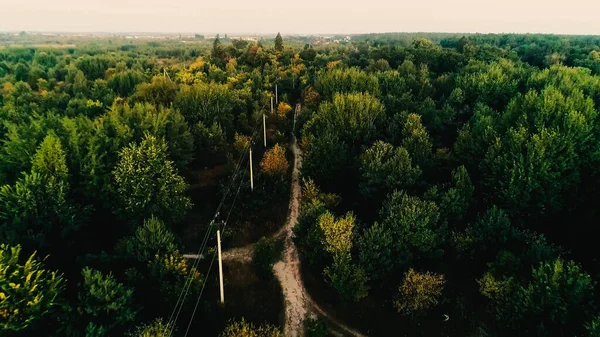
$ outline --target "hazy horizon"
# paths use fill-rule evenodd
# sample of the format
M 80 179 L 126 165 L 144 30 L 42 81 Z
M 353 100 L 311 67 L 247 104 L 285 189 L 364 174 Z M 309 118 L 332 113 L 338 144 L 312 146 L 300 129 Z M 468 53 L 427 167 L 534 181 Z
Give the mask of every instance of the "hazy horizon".
M 187 0 L 162 1 L 158 0 L 141 0 L 126 1 L 108 0 L 101 2 L 87 0 L 73 1 L 62 0 L 50 1 L 34 0 L 19 3 L 4 1 L 0 15 L 0 31 L 68 32 L 73 33 L 101 33 L 152 32 L 156 33 L 257 34 L 265 35 L 280 32 L 287 35 L 332 34 L 350 34 L 400 32 L 494 33 L 535 33 L 600 35 L 600 21 L 598 17 L 600 2 L 589 0 L 574 0 L 566 5 L 556 0 L 542 1 L 507 0 L 503 1 L 459 0 L 450 2 L 441 0 L 424 0 L 405 4 L 381 0 L 365 2 L 335 0 L 327 2 L 307 0 L 297 6 L 269 0 L 243 1 L 230 1 L 226 7 L 215 3 L 204 4 Z

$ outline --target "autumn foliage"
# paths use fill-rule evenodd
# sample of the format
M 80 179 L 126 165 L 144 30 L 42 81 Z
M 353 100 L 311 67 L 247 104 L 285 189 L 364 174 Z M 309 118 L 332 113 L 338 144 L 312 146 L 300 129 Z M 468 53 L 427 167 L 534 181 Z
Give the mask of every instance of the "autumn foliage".
M 277 113 L 278 117 L 283 118 L 287 115 L 287 113 L 291 111 L 292 109 L 292 107 L 288 104 L 284 102 L 280 102 L 277 109 Z
M 420 273 L 411 268 L 405 275 L 405 278 L 399 288 L 399 296 L 395 303 L 395 306 L 398 312 L 407 315 L 413 315 L 425 312 L 438 304 L 438 299 L 441 297 L 445 281 L 443 275 L 428 272 Z
M 278 176 L 284 176 L 289 168 L 289 164 L 286 158 L 285 149 L 278 144 L 277 144 L 265 153 L 260 165 L 263 172 L 269 175 Z

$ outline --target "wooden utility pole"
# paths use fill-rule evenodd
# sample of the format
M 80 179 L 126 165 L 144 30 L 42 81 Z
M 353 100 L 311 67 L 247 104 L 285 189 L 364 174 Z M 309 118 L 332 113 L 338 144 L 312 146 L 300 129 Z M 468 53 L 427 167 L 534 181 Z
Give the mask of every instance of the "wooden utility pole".
M 252 148 L 250 147 L 249 157 L 250 169 L 250 175 L 251 191 L 253 191 L 253 175 L 252 158 Z M 249 145 L 252 146 L 252 144 Z
M 220 292 L 220 296 L 221 304 L 224 304 L 224 294 L 223 277 L 222 262 L 221 245 L 220 230 L 217 230 L 217 236 L 218 256 L 219 272 Z
M 263 123 L 264 139 L 264 145 L 265 149 L 267 147 L 266 130 L 266 116 L 267 115 L 263 114 Z

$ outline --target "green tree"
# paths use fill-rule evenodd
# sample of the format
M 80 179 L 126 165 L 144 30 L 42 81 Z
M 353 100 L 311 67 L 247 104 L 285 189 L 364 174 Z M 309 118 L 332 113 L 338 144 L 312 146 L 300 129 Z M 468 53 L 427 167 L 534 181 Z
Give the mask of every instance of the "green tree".
M 402 130 L 402 145 L 409 153 L 414 163 L 424 168 L 425 167 L 431 165 L 432 151 L 432 142 L 428 133 L 421 121 L 421 116 L 416 114 L 409 114 Z
M 144 75 L 140 71 L 130 70 L 126 70 L 117 73 L 108 79 L 108 85 L 119 97 L 126 98 L 135 91 L 136 86 L 144 81 Z
M 135 284 L 135 289 L 140 289 L 139 302 L 144 304 L 144 308 L 148 314 L 155 315 L 158 313 L 162 315 L 168 315 L 175 306 L 183 288 L 187 286 L 187 291 L 190 297 L 198 297 L 204 282 L 204 276 L 194 269 L 190 271 L 193 267 L 189 265 L 187 260 L 177 251 L 162 255 L 157 255 L 147 263 L 147 270 L 142 273 L 136 270 L 128 270 L 128 279 Z M 194 303 L 189 302 L 184 304 L 183 308 L 184 312 L 190 313 L 193 308 Z M 156 295 L 150 298 L 144 294 L 154 293 Z
M 377 141 L 361 155 L 360 159 L 361 163 L 360 169 L 361 177 L 359 188 L 362 194 L 369 199 L 379 198 L 397 189 L 401 189 L 410 187 L 415 184 L 421 172 L 419 167 L 412 165 L 411 158 L 407 151 L 402 147 L 394 148 L 391 144 L 380 141 Z
M 357 68 L 350 68 L 346 69 L 340 68 L 335 68 L 321 71 L 315 81 L 314 87 L 324 99 L 331 99 L 337 94 L 360 93 L 369 93 L 375 96 L 379 91 L 379 84 L 376 76 L 362 71 Z
M 402 191 L 397 191 L 388 196 L 380 212 L 380 216 L 382 220 L 381 224 L 384 228 L 389 229 L 394 240 L 394 245 L 392 259 L 398 267 L 410 262 L 413 258 L 433 257 L 440 253 L 439 248 L 444 241 L 446 235 L 444 226 L 440 225 L 439 221 L 439 210 L 437 206 L 434 202 L 422 200 L 414 196 L 410 196 Z
M 126 325 L 134 321 L 137 311 L 133 303 L 133 290 L 118 282 L 112 274 L 105 275 L 101 272 L 87 267 L 82 270 L 83 281 L 80 284 L 80 290 L 78 296 L 78 311 L 81 321 L 86 325 L 88 330 L 99 330 L 105 333 L 116 333 L 125 329 Z
M 116 102 L 108 113 L 100 118 L 101 127 L 94 140 L 98 149 L 97 156 L 103 160 L 102 164 L 106 168 L 113 168 L 118 158 L 118 152 L 132 142 L 140 142 L 148 132 L 157 137 L 165 139 L 169 146 L 167 149 L 169 157 L 181 170 L 193 160 L 194 141 L 193 136 L 182 114 L 172 108 L 156 107 L 148 103 L 137 103 L 132 106 L 126 103 L 120 103 Z
M 162 221 L 155 217 L 144 220 L 143 225 L 137 228 L 134 235 L 126 238 L 119 242 L 117 249 L 121 254 L 135 258 L 137 261 L 146 263 L 157 255 L 162 255 L 171 253 L 176 251 L 175 236 L 165 225 Z
M 394 260 L 397 253 L 396 251 L 397 247 L 391 230 L 376 222 L 364 231 L 358 241 L 360 262 L 364 267 L 370 279 L 374 281 L 374 284 L 383 285 L 389 275 L 393 273 L 398 262 Z
M 364 270 L 353 263 L 349 254 L 341 254 L 335 255 L 333 259 L 333 264 L 325 268 L 324 273 L 330 286 L 336 290 L 343 301 L 353 301 L 355 302 L 360 300 L 368 295 L 368 278 Z
M 310 137 L 303 156 L 304 158 L 302 169 L 303 175 L 310 177 L 318 184 L 326 189 L 330 190 L 338 186 L 348 176 L 348 168 L 351 162 L 351 156 L 349 146 L 344 142 L 339 140 L 334 132 L 328 132 L 315 137 Z
M 221 43 L 218 34 L 213 42 L 213 44 L 210 56 L 211 56 L 211 62 L 216 65 L 222 68 L 225 64 L 225 60 L 226 52 Z
M 222 128 L 226 130 L 230 130 L 234 119 L 233 112 L 235 101 L 233 94 L 227 85 L 212 83 L 198 83 L 191 86 L 182 86 L 176 96 L 174 103 L 174 107 L 179 110 L 189 124 L 192 125 L 201 122 L 208 126 L 212 125 L 216 123 Z
M 588 274 L 572 261 L 566 262 L 560 259 L 544 262 L 532 270 L 531 280 L 528 284 L 518 285 L 510 292 L 507 300 L 503 298 L 495 299 L 491 297 L 495 313 L 500 326 L 508 331 L 519 331 L 534 336 L 545 336 L 557 332 L 564 336 L 581 335 L 585 334 L 585 325 L 593 318 L 593 294 L 595 283 Z
M 21 251 L 21 247 L 0 244 L 0 327 L 5 334 L 27 334 L 28 329 L 40 323 L 41 320 L 55 313 L 63 305 L 60 297 L 65 285 L 62 276 L 56 272 L 45 270 L 42 262 L 36 258 L 35 253 L 30 256 L 23 264 L 19 263 Z
M 325 250 L 333 256 L 333 263 L 325 268 L 324 273 L 327 278 L 327 282 L 336 290 L 343 301 L 358 301 L 368 295 L 368 278 L 364 270 L 359 266 L 353 263 L 350 250 L 352 246 L 355 217 L 350 213 L 340 219 L 336 219 L 331 213 L 327 212 L 319 217 L 319 225 L 324 235 L 322 239 Z
M 272 270 L 273 266 L 277 260 L 280 252 L 277 246 L 277 243 L 272 240 L 262 237 L 256 244 L 253 251 L 252 259 L 258 274 L 261 276 L 267 276 L 272 275 Z
M 294 235 L 294 240 L 300 253 L 307 261 L 310 266 L 317 267 L 322 267 L 326 264 L 325 260 L 328 256 L 325 250 L 325 246 L 322 239 L 324 235 L 323 231 L 319 225 L 319 219 L 326 211 L 325 205 L 322 202 L 318 201 L 303 204 L 301 208 L 297 224 L 293 227 Z
M 282 34 L 278 33 L 275 39 L 275 50 L 278 52 L 282 52 L 284 48 L 283 40 L 281 35 Z
M 441 196 L 440 205 L 440 209 L 443 219 L 447 220 L 450 224 L 454 225 L 455 222 L 462 220 L 469 207 L 472 202 L 474 187 L 466 169 L 464 166 L 460 166 L 452 171 L 452 180 L 453 186 L 449 189 Z
M 335 186 L 353 185 L 355 178 L 355 173 L 352 166 L 352 155 L 358 153 L 363 145 L 371 144 L 376 138 L 378 128 L 383 124 L 385 117 L 384 107 L 376 98 L 368 94 L 357 93 L 359 94 L 335 94 L 332 102 L 325 102 L 320 105 L 318 110 L 305 125 L 302 132 L 306 152 L 303 170 L 304 174 L 314 179 L 317 184 L 326 189 Z
M 171 161 L 166 158 L 167 146 L 163 140 L 147 134 L 140 144 L 132 144 L 120 152 L 119 161 L 113 173 L 116 194 L 119 204 L 117 211 L 123 218 L 131 223 L 140 222 L 149 215 L 153 215 L 165 220 L 170 223 L 180 220 L 191 207 L 191 200 L 185 196 L 186 185 L 184 181 L 178 174 Z
M 161 106 L 168 107 L 174 102 L 177 91 L 177 85 L 170 80 L 162 76 L 153 76 L 151 83 L 142 83 L 137 86 L 136 91 L 134 95 L 134 99 L 144 102 L 149 102 L 156 106 Z
M 468 225 L 464 235 L 457 241 L 459 253 L 468 255 L 476 261 L 487 262 L 492 260 L 499 251 L 507 247 L 509 243 L 517 238 L 517 234 L 509 219 L 505 212 L 495 206 L 493 206 L 483 214 L 473 223 Z
M 42 249 L 46 251 L 56 249 L 62 245 L 73 243 L 65 240 L 79 228 L 79 213 L 69 197 L 68 171 L 66 165 L 66 158 L 60 142 L 55 136 L 50 135 L 45 138 L 32 159 L 32 172 L 19 179 L 14 186 L 7 185 L 0 187 L 0 218 L 3 222 L 0 226 L 0 236 L 4 242 L 23 243 L 29 250 Z
M 215 122 L 208 128 L 203 122 L 199 122 L 193 126 L 192 131 L 194 138 L 194 143 L 197 155 L 196 158 L 196 163 L 201 167 L 210 167 L 216 164 L 223 163 L 226 161 L 227 150 L 227 142 L 222 128 Z

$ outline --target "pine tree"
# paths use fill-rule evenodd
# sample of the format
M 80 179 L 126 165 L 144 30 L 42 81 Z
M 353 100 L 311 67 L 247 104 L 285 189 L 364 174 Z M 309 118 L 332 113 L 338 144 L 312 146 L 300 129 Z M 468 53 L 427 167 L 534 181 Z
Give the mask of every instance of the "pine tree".
M 283 42 L 283 40 L 280 34 L 281 33 L 278 33 L 275 39 L 275 50 L 279 52 L 283 51 L 284 47 Z

